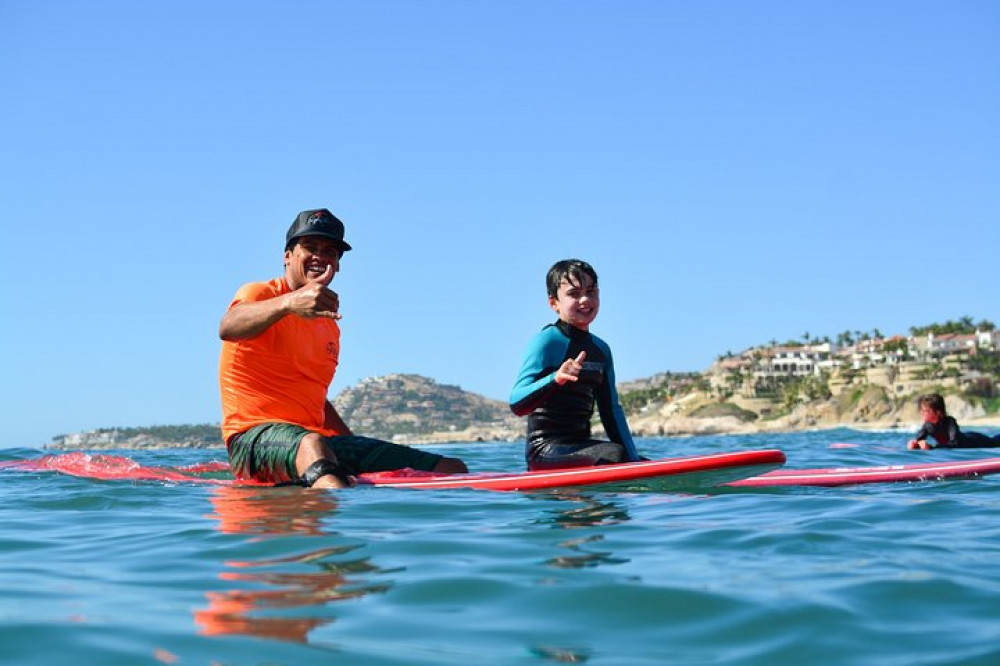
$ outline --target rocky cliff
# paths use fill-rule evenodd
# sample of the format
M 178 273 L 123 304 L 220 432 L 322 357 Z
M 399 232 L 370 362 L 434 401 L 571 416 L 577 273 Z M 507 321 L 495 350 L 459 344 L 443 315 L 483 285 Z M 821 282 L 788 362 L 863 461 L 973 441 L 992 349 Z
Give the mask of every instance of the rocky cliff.
M 511 413 L 507 403 L 490 399 L 463 390 L 457 386 L 440 384 L 429 378 L 411 374 L 394 374 L 386 376 L 367 379 L 343 391 L 332 402 L 345 421 L 357 433 L 401 443 L 464 441 L 499 441 L 519 439 L 524 433 L 524 423 Z
M 773 432 L 831 428 L 842 426 L 862 428 L 917 428 L 921 419 L 915 399 L 893 400 L 881 387 L 869 386 L 850 395 L 799 403 L 789 410 L 779 411 L 776 404 L 763 401 L 736 401 L 719 403 L 707 393 L 693 391 L 673 401 L 654 404 L 628 417 L 635 436 L 665 436 Z M 1000 422 L 996 414 L 987 412 L 982 403 L 957 394 L 946 395 L 948 410 L 961 424 Z

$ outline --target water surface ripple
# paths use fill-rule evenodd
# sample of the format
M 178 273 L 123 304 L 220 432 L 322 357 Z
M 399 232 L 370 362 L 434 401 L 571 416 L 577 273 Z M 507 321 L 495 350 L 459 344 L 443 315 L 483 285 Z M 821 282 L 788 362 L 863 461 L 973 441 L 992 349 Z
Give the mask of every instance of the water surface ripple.
M 974 480 L 832 488 L 722 489 L 696 495 L 662 493 L 414 491 L 365 488 L 335 492 L 151 482 L 102 481 L 54 473 L 0 470 L 0 546 L 4 563 L 0 588 L 0 661 L 12 664 L 451 664 L 759 664 L 1000 665 L 1000 476 Z M 759 448 L 784 449 L 791 467 L 861 466 L 988 457 L 990 451 L 902 451 L 908 433 L 839 430 L 814 433 L 641 440 L 643 452 L 654 457 Z M 517 444 L 472 444 L 438 448 L 463 457 L 476 469 L 518 469 L 522 462 Z M 221 459 L 222 451 L 117 452 L 149 465 L 175 467 Z M 6 448 L 0 461 L 36 458 L 45 452 Z

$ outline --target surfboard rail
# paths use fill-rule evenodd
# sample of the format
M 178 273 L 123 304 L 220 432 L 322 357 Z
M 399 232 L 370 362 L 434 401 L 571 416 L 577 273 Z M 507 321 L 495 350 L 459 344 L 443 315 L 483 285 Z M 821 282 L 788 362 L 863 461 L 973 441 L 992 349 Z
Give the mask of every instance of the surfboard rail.
M 364 474 L 358 476 L 358 485 L 419 489 L 445 489 L 466 488 L 505 491 L 526 491 L 570 487 L 593 487 L 612 490 L 687 490 L 719 486 L 739 479 L 761 474 L 779 467 L 785 462 L 785 454 L 778 450 L 752 450 L 670 458 L 619 464 L 537 471 L 506 473 L 480 473 L 444 475 L 409 470 Z
M 952 479 L 976 478 L 990 474 L 1000 473 L 1000 457 L 980 459 L 903 465 L 805 469 L 782 469 L 728 483 L 727 486 L 740 487 L 818 486 L 827 487 L 875 483 L 922 482 Z

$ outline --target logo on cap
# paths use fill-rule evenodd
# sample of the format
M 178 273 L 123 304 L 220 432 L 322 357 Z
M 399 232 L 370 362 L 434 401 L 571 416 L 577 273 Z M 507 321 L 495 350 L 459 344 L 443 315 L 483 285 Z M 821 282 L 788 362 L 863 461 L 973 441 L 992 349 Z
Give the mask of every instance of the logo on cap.
M 327 216 L 324 211 L 316 211 L 309 216 L 307 220 L 307 225 L 314 226 L 326 222 L 330 219 Z

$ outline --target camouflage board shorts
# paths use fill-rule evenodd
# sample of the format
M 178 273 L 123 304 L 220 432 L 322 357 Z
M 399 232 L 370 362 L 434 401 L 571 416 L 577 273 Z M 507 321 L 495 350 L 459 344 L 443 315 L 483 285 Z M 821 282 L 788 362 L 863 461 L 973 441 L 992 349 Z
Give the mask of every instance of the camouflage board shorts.
M 295 459 L 300 441 L 311 432 L 297 425 L 282 423 L 270 423 L 256 426 L 231 437 L 227 443 L 230 465 L 238 479 L 253 479 L 261 482 L 283 484 L 300 482 L 300 477 L 295 469 Z M 416 470 L 431 471 L 443 456 L 380 440 L 361 436 L 347 435 L 324 437 L 325 443 L 334 454 L 342 468 L 351 476 L 366 472 L 388 471 L 408 467 Z

